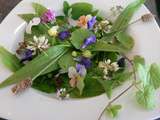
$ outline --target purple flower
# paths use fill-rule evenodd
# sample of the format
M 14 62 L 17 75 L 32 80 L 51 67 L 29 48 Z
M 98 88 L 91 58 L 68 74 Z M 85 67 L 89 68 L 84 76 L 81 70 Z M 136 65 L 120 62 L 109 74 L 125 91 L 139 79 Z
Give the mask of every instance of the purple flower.
M 90 19 L 92 20 L 89 20 L 87 24 L 88 28 L 89 29 L 93 29 L 94 26 L 96 22 L 96 16 L 95 16 Z
M 59 39 L 64 40 L 70 37 L 71 35 L 69 31 L 63 31 L 58 34 Z
M 80 63 L 86 67 L 87 68 L 91 67 L 92 63 L 90 59 L 89 58 L 81 57 L 80 59 Z
M 94 35 L 92 35 L 86 39 L 85 40 L 82 46 L 80 47 L 83 49 L 90 45 L 94 43 L 96 43 L 96 36 Z
M 28 49 L 24 52 L 21 62 L 23 62 L 29 60 L 31 60 L 33 57 L 33 53 L 32 55 L 33 51 L 29 49 Z
M 86 70 L 85 66 L 81 64 L 77 64 L 76 67 L 76 69 L 79 75 L 81 76 L 85 76 L 86 74 Z
M 56 14 L 55 16 L 55 12 L 49 9 L 42 15 L 41 20 L 42 23 L 47 23 L 52 21 L 55 20 Z

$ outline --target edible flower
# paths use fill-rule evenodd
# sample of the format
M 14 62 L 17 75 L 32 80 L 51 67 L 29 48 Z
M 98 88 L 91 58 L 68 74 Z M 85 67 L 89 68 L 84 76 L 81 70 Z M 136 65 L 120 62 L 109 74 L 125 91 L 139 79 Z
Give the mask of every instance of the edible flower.
M 29 23 L 26 28 L 26 33 L 31 34 L 32 34 L 32 27 L 40 24 L 41 20 L 39 17 L 34 17 Z
M 89 28 L 87 29 L 92 29 L 96 22 L 96 17 L 95 16 L 93 17 L 90 15 L 86 15 L 88 16 L 81 16 L 79 19 L 77 23 L 79 27 L 81 27 L 86 29 Z
M 70 37 L 71 35 L 69 31 L 63 31 L 58 34 L 59 39 L 63 41 L 64 40 Z
M 52 21 L 55 20 L 56 14 L 54 13 L 56 12 L 49 9 L 42 15 L 41 20 L 42 23 L 47 23 Z
M 106 60 L 104 62 L 100 61 L 98 66 L 100 66 L 98 67 L 103 69 L 104 77 L 104 79 L 107 79 L 105 80 L 109 79 L 109 73 L 111 72 L 115 72 L 119 70 L 119 66 L 117 62 L 113 62 L 113 64 L 110 59 Z
M 29 61 L 32 60 L 33 56 L 33 51 L 29 49 L 26 49 L 24 52 L 21 62 L 23 62 L 29 60 Z
M 94 35 L 89 36 L 91 37 L 86 38 L 82 46 L 80 47 L 83 49 L 90 45 L 94 43 L 96 43 L 96 36 Z
M 54 26 L 48 30 L 48 34 L 51 36 L 56 37 L 58 33 L 59 26 Z
M 79 61 L 83 66 L 84 64 L 85 68 L 90 68 L 92 64 L 91 60 L 88 58 L 84 57 L 80 57 L 80 61 Z
M 33 50 L 31 51 L 36 52 L 38 50 L 41 52 L 49 48 L 48 39 L 45 38 L 45 36 L 39 36 L 41 37 L 34 36 L 33 39 L 33 41 L 29 41 L 27 48 L 28 49 Z
M 60 88 L 62 89 L 58 89 L 56 95 L 58 99 L 63 100 L 67 98 L 69 98 L 70 95 L 67 93 L 66 88 Z
M 27 80 L 23 80 L 21 81 L 17 84 L 11 89 L 14 94 L 16 94 L 20 93 L 24 91 L 32 85 L 32 83 L 31 79 L 25 79 Z
M 77 64 L 75 69 L 75 67 L 69 67 L 68 71 L 68 75 L 70 79 L 69 83 L 71 87 L 76 87 L 78 80 L 82 80 L 86 75 L 86 70 L 85 66 L 81 64 Z

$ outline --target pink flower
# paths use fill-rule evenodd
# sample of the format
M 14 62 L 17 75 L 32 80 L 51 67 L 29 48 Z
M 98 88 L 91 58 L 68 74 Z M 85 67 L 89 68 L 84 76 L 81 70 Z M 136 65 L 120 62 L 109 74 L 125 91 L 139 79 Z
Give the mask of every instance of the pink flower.
M 55 20 L 56 14 L 55 16 L 55 12 L 49 9 L 42 15 L 41 20 L 42 23 L 47 23 L 52 21 Z

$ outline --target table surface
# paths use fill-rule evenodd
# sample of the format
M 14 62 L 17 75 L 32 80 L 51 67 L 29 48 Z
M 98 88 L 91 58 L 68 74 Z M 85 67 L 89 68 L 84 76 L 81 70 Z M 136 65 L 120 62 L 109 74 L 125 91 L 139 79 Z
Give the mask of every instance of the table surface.
M 0 22 L 4 19 L 7 14 L 14 8 L 14 6 L 18 4 L 21 0 L 0 0 Z M 150 10 L 152 11 L 152 7 Z M 0 120 L 4 120 L 2 119 L 0 118 Z M 159 120 L 160 120 L 160 119 L 156 119 Z M 154 10 L 153 9 L 153 11 L 154 11 Z

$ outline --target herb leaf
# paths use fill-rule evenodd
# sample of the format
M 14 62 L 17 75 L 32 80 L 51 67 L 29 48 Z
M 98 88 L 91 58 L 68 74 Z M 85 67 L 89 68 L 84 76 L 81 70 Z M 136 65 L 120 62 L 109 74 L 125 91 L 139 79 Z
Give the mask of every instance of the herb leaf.
M 35 11 L 38 16 L 42 16 L 47 10 L 47 8 L 42 5 L 38 3 L 34 3 L 33 1 L 32 6 L 35 10 Z
M 75 66 L 75 62 L 72 56 L 72 51 L 71 50 L 69 51 L 64 55 L 61 57 L 59 61 L 58 60 L 59 65 L 63 71 L 67 72 L 69 67 L 74 66 Z
M 64 1 L 63 6 L 63 11 L 66 16 L 68 16 L 68 12 L 70 8 L 70 6 L 68 2 L 66 1 Z
M 81 16 L 83 15 L 87 15 L 92 13 L 93 6 L 91 4 L 83 2 L 78 2 L 80 3 L 75 3 L 71 5 L 72 12 L 71 13 L 73 19 L 76 20 Z
M 19 14 L 18 16 L 22 18 L 24 20 L 29 23 L 36 15 L 31 13 L 27 14 Z
M 139 64 L 144 65 L 145 65 L 145 61 L 143 57 L 136 55 L 135 57 L 134 55 L 133 62 L 136 69 L 137 69 Z
M 110 116 L 114 118 L 118 116 L 118 113 L 122 107 L 121 105 L 113 105 L 109 106 L 106 110 L 106 113 L 110 115 Z
M 137 0 L 127 6 L 124 10 L 119 16 L 115 22 L 114 23 L 112 27 L 111 31 L 116 31 L 121 29 L 125 27 L 129 24 L 129 22 L 131 19 L 136 10 L 146 1 L 144 0 Z
M 120 32 L 115 36 L 117 36 L 117 40 L 126 48 L 128 49 L 128 51 L 132 50 L 132 49 L 134 46 L 134 41 L 132 37 L 130 36 L 125 32 Z
M 76 49 L 80 49 L 83 44 L 84 40 L 89 37 L 89 36 L 93 34 L 93 33 L 86 29 L 80 28 L 82 29 L 78 29 L 73 32 L 72 33 L 71 38 L 71 42 Z
M 160 86 L 160 68 L 157 64 L 153 63 L 155 64 L 152 64 L 149 71 L 150 73 L 150 77 L 151 81 L 150 81 L 152 85 L 153 85 L 155 89 L 158 89 Z
M 38 56 L 33 60 L 27 64 L 22 68 L 16 72 L 0 84 L 0 88 L 2 88 L 10 85 L 21 81 L 22 80 L 29 78 L 33 79 L 32 80 L 36 79 L 39 76 L 59 60 L 59 58 L 65 54 L 68 50 L 67 48 L 68 46 L 61 45 L 57 45 L 52 47 L 46 51 L 46 54 L 43 53 Z
M 136 96 L 137 102 L 145 108 L 148 109 L 153 109 L 155 106 L 155 90 L 152 86 L 148 85 L 144 87 L 143 91 L 138 91 L 136 94 Z
M 8 68 L 13 72 L 15 72 L 21 68 L 22 66 L 22 64 L 21 64 L 19 59 L 14 55 L 6 50 L 4 47 L 0 46 L 0 58 L 4 65 Z

